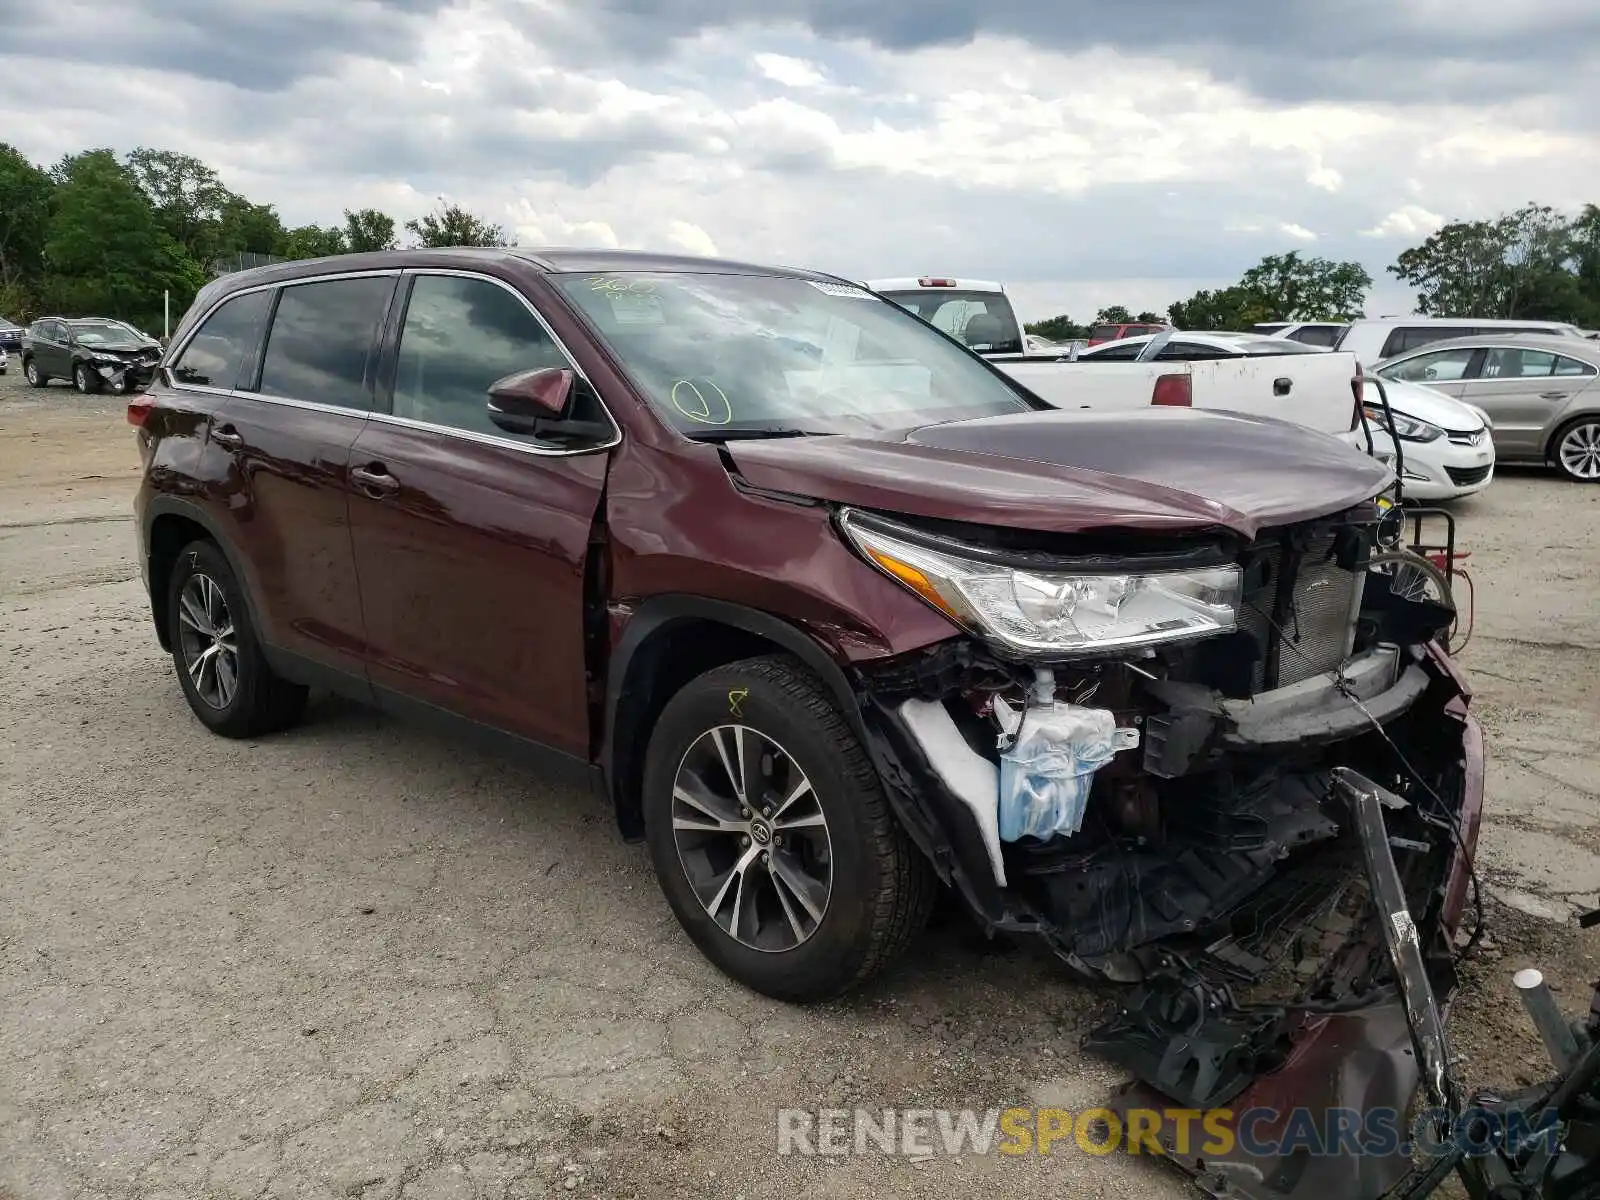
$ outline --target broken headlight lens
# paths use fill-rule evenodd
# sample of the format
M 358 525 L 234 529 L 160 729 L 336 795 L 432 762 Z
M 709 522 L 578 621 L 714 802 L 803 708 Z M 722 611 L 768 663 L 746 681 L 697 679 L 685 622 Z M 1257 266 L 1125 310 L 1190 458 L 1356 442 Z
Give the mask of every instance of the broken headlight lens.
M 1236 628 L 1241 592 L 1241 574 L 1236 565 L 1140 573 L 1073 573 L 1024 570 L 963 555 L 959 544 L 947 544 L 939 550 L 894 537 L 873 526 L 850 520 L 848 512 L 841 525 L 862 556 L 967 629 L 1016 654 L 1038 656 L 1067 656 L 1133 648 L 1230 632 Z

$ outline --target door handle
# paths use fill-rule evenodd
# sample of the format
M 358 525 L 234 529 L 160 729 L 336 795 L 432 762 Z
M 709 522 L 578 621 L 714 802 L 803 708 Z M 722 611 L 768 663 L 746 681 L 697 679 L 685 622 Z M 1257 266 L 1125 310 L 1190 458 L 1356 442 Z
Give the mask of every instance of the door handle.
M 1561 391 L 1547 391 L 1540 394 L 1541 398 L 1549 400 L 1555 400 L 1567 398 L 1568 393 Z
M 214 429 L 211 436 L 211 440 L 225 448 L 234 449 L 241 447 L 244 443 L 244 437 L 230 424 Z
M 374 498 L 379 498 L 396 493 L 400 487 L 400 482 L 379 463 L 373 463 L 363 467 L 359 466 L 350 469 L 350 478 L 365 492 Z

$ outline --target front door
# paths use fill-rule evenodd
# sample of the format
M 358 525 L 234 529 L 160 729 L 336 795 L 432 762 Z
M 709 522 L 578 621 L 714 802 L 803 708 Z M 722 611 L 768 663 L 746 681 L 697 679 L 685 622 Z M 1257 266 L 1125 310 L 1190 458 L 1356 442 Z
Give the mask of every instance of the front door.
M 289 284 L 280 291 L 259 362 L 219 413 L 210 440 L 231 450 L 234 471 L 226 530 L 255 572 L 252 591 L 266 640 L 277 648 L 356 679 L 364 677 L 366 653 L 350 530 L 347 466 L 349 450 L 368 418 L 379 341 L 398 276 L 397 272 Z
M 584 645 L 586 555 L 615 437 L 593 445 L 562 447 L 498 428 L 489 418 L 487 387 L 512 373 L 548 366 L 573 367 L 530 303 L 508 284 L 475 274 L 412 273 L 393 359 L 388 415 L 379 411 L 359 433 L 350 456 L 352 527 L 373 684 L 381 693 L 424 702 L 580 757 L 587 757 L 589 734 Z M 578 391 L 599 405 L 583 384 Z

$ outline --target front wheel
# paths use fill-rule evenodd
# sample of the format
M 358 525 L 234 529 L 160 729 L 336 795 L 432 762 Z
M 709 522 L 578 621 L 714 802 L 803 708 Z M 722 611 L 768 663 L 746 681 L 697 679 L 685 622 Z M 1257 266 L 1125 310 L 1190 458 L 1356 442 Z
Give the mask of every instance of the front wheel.
M 1600 482 L 1600 414 L 1578 419 L 1564 427 L 1552 441 L 1552 456 L 1558 468 L 1566 478 L 1574 482 L 1591 483 Z
M 747 660 L 714 669 L 687 684 L 664 708 L 647 750 L 643 803 L 647 839 L 659 883 L 682 927 L 706 956 L 731 978 L 777 999 L 804 1002 L 833 997 L 869 977 L 896 955 L 925 924 L 936 892 L 931 868 L 894 819 L 870 757 L 820 681 L 792 659 L 776 657 Z
M 99 378 L 88 369 L 86 365 L 80 363 L 75 366 L 73 372 L 73 382 L 77 391 L 82 394 L 89 394 L 98 391 Z

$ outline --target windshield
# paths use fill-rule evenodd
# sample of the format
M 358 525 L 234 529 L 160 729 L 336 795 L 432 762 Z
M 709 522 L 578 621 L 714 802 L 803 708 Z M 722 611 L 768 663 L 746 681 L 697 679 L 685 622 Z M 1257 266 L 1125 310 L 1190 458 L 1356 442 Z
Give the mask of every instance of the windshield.
M 145 339 L 129 327 L 113 321 L 69 321 L 69 329 L 75 339 L 84 346 L 111 348 L 142 348 L 146 343 Z
M 642 392 L 669 423 L 684 433 L 710 435 L 740 430 L 856 432 L 1031 410 L 1029 403 L 984 365 L 895 306 L 854 285 L 779 277 L 724 274 L 627 272 L 551 276 L 563 293 L 584 314 Z
M 1004 294 L 991 291 L 969 291 L 936 288 L 880 292 L 883 296 L 960 341 L 975 351 L 985 353 L 1017 353 L 1023 351 L 1022 335 L 1013 310 Z

